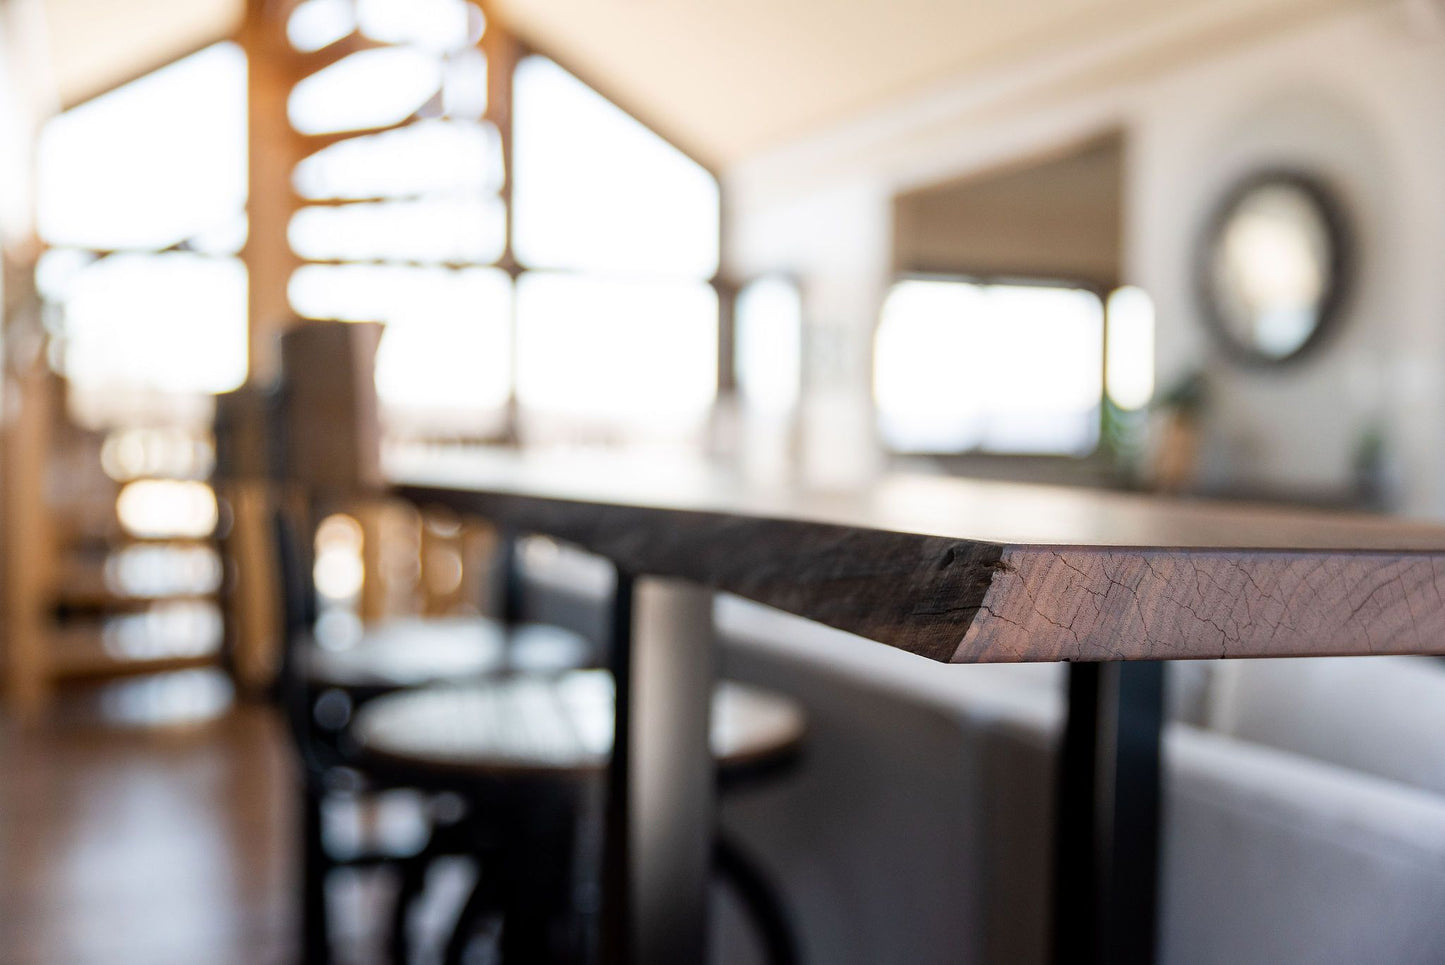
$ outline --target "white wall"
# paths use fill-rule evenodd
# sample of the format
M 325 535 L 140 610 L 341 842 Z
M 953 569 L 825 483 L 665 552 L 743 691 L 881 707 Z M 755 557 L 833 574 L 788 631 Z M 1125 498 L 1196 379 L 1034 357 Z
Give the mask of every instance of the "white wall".
M 732 270 L 742 277 L 780 271 L 798 280 L 805 320 L 799 467 L 805 478 L 822 487 L 844 489 L 867 482 L 882 467 L 882 454 L 874 437 L 871 392 L 871 337 L 890 278 L 891 195 L 872 180 L 857 179 L 799 194 L 798 198 L 758 209 L 738 223 Z
M 1216 387 L 1208 450 L 1217 473 L 1244 482 L 1322 488 L 1345 484 L 1360 433 L 1371 421 L 1385 425 L 1401 469 L 1405 508 L 1419 512 L 1445 512 L 1440 480 L 1445 450 L 1442 393 L 1445 389 L 1445 122 L 1445 45 L 1412 35 L 1398 8 L 1344 17 L 1159 78 L 1132 111 L 1127 223 L 1127 275 L 1154 294 L 1160 320 L 1157 355 L 1161 385 L 1204 362 Z M 1358 259 L 1354 288 L 1333 338 L 1297 367 L 1271 371 L 1243 370 L 1217 361 L 1200 322 L 1188 272 L 1199 226 L 1227 185 L 1253 168 L 1281 163 L 1316 171 L 1337 187 L 1353 225 Z
M 1327 490 L 1346 486 L 1360 433 L 1372 422 L 1383 423 L 1399 473 L 1404 510 L 1445 515 L 1445 335 L 1445 33 L 1396 3 L 1357 5 L 1324 19 L 1285 25 L 1245 38 L 1208 34 L 1194 25 L 1118 38 L 1092 49 L 1046 56 L 988 77 L 969 77 L 729 170 L 733 231 L 727 255 L 729 269 L 742 277 L 764 270 L 787 270 L 802 280 L 814 347 L 804 419 L 809 474 L 839 486 L 863 480 L 880 465 L 868 403 L 868 347 L 888 275 L 889 201 L 894 192 L 1045 150 L 1117 124 L 1126 130 L 1126 278 L 1152 292 L 1159 312 L 1158 364 L 1161 386 L 1194 367 L 1207 367 L 1217 389 L 1204 447 L 1214 481 L 1238 485 Z M 1237 176 L 1265 163 L 1314 169 L 1337 186 L 1357 230 L 1356 286 L 1333 338 L 1297 367 L 1272 372 L 1242 371 L 1222 361 L 1199 323 L 1189 269 L 1200 226 L 1218 196 Z

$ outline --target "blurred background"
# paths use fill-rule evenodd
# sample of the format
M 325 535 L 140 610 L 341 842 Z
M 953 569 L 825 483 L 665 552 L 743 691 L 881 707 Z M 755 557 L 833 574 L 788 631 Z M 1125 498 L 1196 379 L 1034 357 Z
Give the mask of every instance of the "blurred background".
M 490 0 L 0 0 L 0 208 L 4 637 L 0 810 L 0 961 L 280 961 L 294 955 L 288 763 L 277 722 L 250 699 L 274 684 L 279 659 L 277 599 L 237 574 L 266 524 L 215 479 L 226 393 L 269 386 L 281 375 L 280 334 L 310 321 L 382 322 L 373 385 L 381 461 L 416 468 L 466 452 L 625 453 L 640 467 L 706 460 L 758 486 L 858 491 L 892 469 L 1445 518 L 1445 4 L 1438 0 L 1050 0 L 1046 2 Z M 336 510 L 311 529 L 320 619 L 344 640 L 383 618 L 490 613 L 493 532 L 376 500 Z M 973 719 L 980 685 L 910 698 L 910 666 L 878 697 L 821 688 L 804 656 L 780 657 L 757 640 L 811 633 L 741 612 L 739 670 L 810 696 L 809 711 L 875 699 L 873 743 L 908 719 Z M 607 576 L 573 550 L 533 538 L 517 548 L 539 614 L 596 638 Z M 853 914 L 808 861 L 784 871 L 813 958 L 899 948 L 883 913 Z M 913 909 L 911 960 L 953 960 L 945 906 L 979 897 L 966 882 Z M 1042 952 L 1030 929 L 993 908 L 970 960 L 1022 961 Z M 738 818 L 774 853 L 797 842 L 796 801 L 781 793 Z M 1238 684 L 1190 693 L 1199 727 L 1247 719 Z M 343 955 L 370 961 L 366 915 L 358 914 Z M 386 823 L 364 808 L 345 821 Z

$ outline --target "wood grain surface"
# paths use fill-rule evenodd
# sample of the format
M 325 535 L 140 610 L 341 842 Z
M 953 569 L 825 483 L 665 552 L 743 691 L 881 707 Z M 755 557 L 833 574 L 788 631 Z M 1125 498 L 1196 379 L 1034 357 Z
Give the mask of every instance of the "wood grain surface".
M 1317 511 L 1295 511 L 1062 488 L 915 476 L 889 476 L 861 495 L 756 490 L 695 464 L 653 464 L 602 459 L 539 460 L 513 456 L 486 456 L 429 465 L 425 471 L 391 466 L 406 497 L 492 518 L 578 544 L 638 574 L 684 577 L 940 661 L 1003 662 L 1445 652 L 1445 526 Z

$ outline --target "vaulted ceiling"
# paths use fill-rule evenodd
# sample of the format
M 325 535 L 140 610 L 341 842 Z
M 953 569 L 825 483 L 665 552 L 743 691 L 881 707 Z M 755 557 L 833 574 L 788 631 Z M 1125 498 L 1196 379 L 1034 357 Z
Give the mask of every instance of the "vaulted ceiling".
M 1341 5 L 1337 0 L 871 0 L 497 0 L 494 5 L 525 35 L 534 37 L 591 77 L 604 79 L 609 93 L 706 159 L 724 164 L 966 74 L 1105 41 L 1123 31 L 1146 33 L 1154 24 L 1198 21 L 1200 31 L 1218 31 L 1222 20 L 1240 28 L 1278 24 L 1281 18 Z
M 1227 26 L 1238 33 L 1358 0 L 603 0 L 494 0 L 487 6 L 538 47 L 554 53 L 619 102 L 707 161 L 723 165 L 955 78 L 1101 43 L 1125 31 L 1147 36 L 1152 25 L 1198 23 L 1201 32 Z M 240 15 L 243 0 L 46 0 L 56 78 L 63 102 L 72 102 L 229 32 Z
M 243 10 L 243 0 L 43 0 L 55 87 L 61 104 L 71 104 L 105 90 L 207 44 L 234 34 Z

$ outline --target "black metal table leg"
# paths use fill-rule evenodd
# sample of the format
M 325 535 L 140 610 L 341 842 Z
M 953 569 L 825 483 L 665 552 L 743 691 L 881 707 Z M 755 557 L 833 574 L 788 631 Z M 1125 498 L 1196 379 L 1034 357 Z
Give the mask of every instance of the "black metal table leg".
M 1055 826 L 1056 840 L 1053 905 L 1053 958 L 1056 965 L 1148 965 L 1155 960 L 1160 806 L 1160 737 L 1163 715 L 1163 664 L 1159 662 L 1074 663 L 1070 666 L 1068 711 L 1060 757 Z
M 631 736 L 631 654 L 635 577 L 619 568 L 616 572 L 613 606 L 609 630 L 610 666 L 614 679 L 615 693 L 614 745 L 607 772 L 603 867 L 603 911 L 601 927 L 602 961 L 608 965 L 621 965 L 629 959 L 629 921 L 631 914 L 628 843 L 629 775 Z
M 330 864 L 323 842 L 322 790 L 315 785 L 314 779 L 309 776 L 304 781 L 301 796 L 302 877 L 301 890 L 302 961 L 308 965 L 322 965 L 330 961 L 330 953 L 326 885 Z
M 522 621 L 526 585 L 522 575 L 519 548 L 519 535 L 513 530 L 503 527 L 498 530 L 498 549 L 496 555 L 496 572 L 493 580 L 496 597 L 496 609 L 499 619 L 504 625 L 511 626 Z

